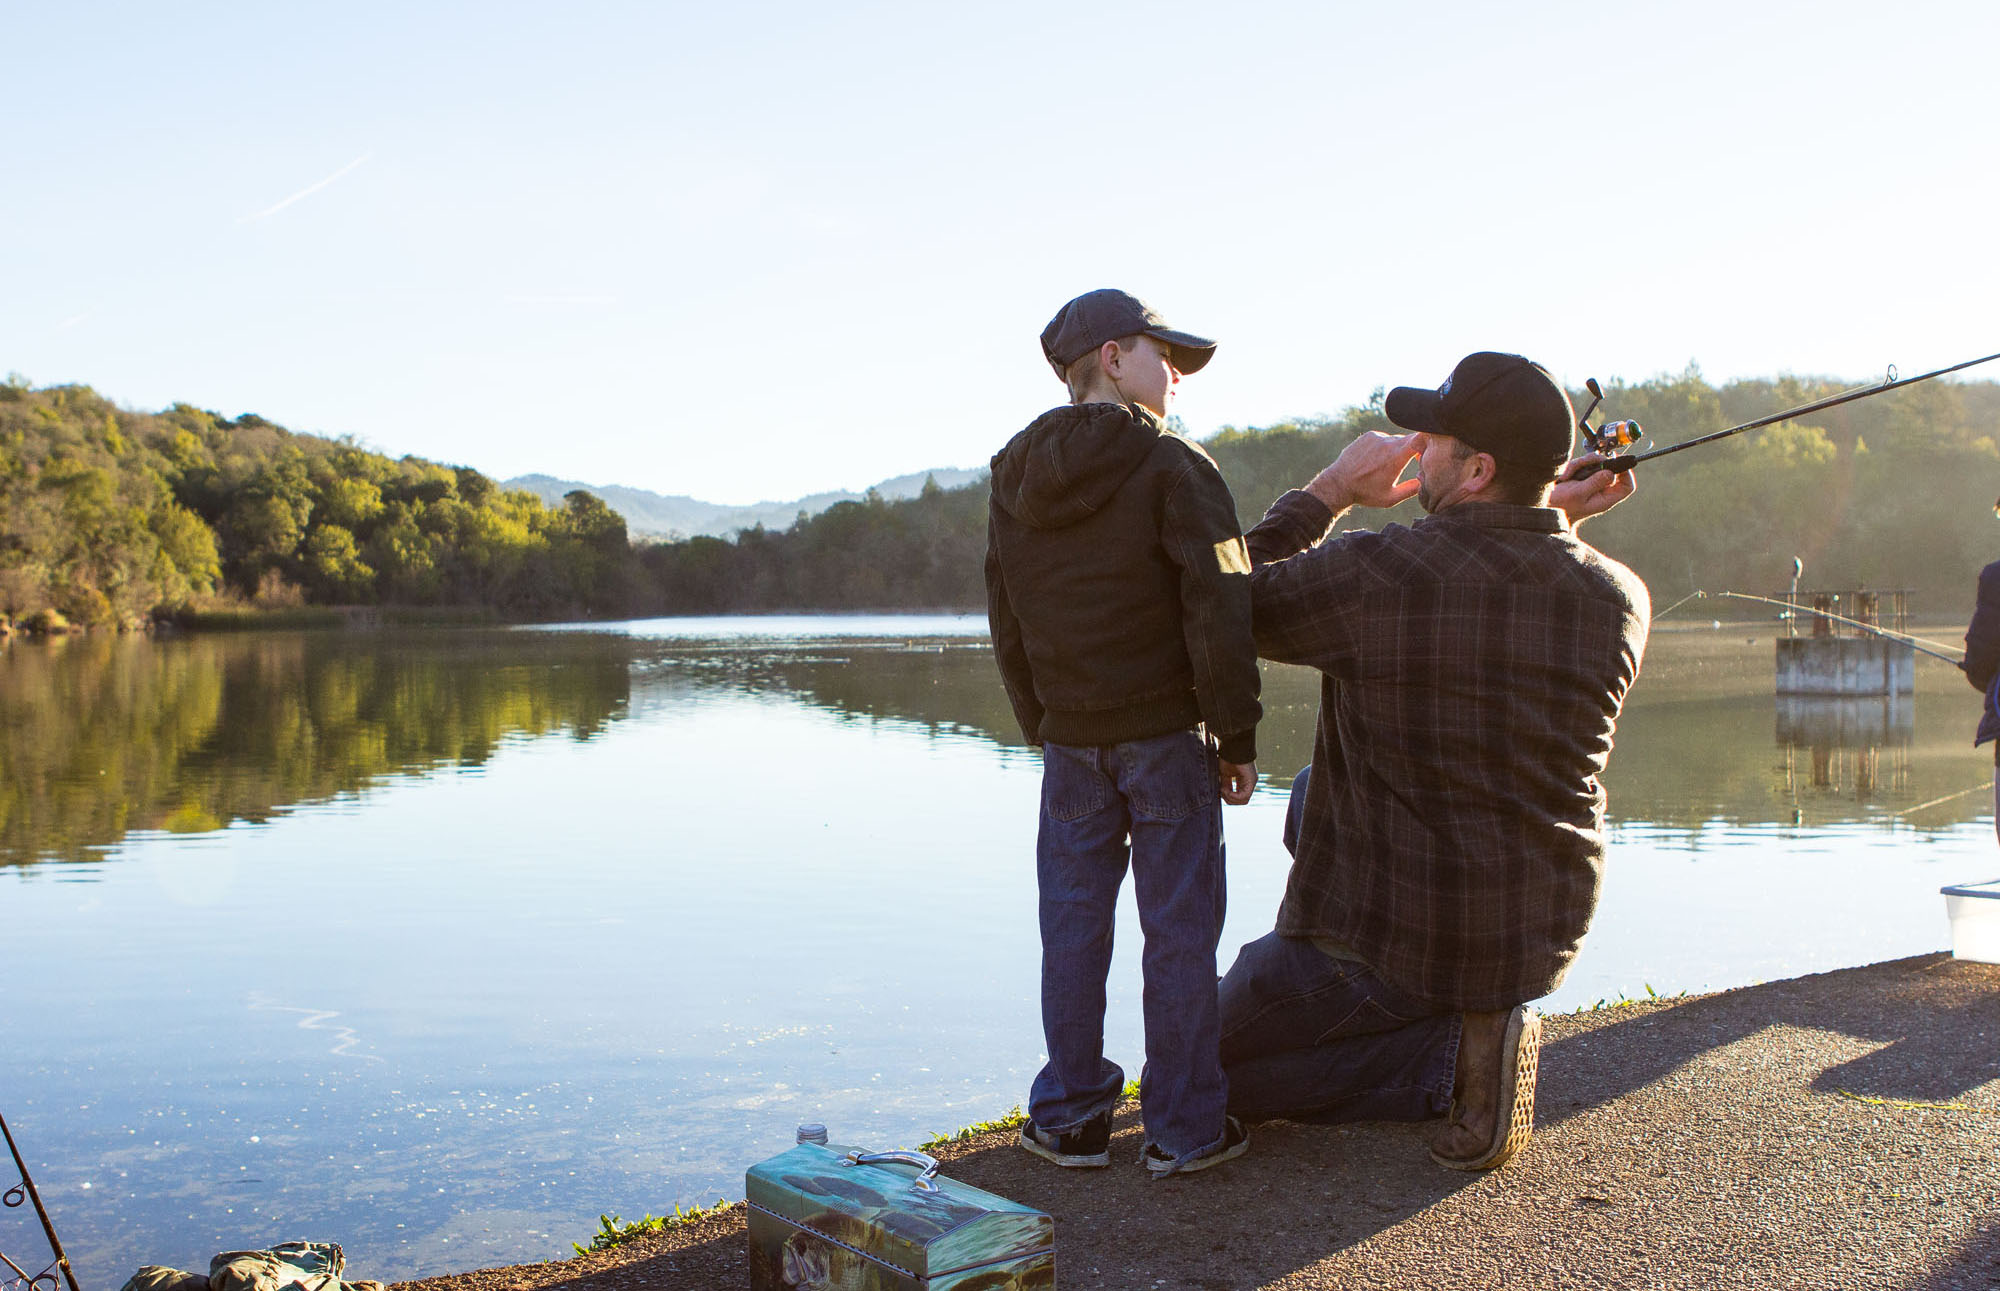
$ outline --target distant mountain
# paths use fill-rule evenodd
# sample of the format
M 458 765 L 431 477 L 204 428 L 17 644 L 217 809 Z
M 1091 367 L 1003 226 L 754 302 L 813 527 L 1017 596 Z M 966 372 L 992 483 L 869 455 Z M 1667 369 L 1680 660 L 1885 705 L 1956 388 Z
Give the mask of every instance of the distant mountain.
M 699 535 L 726 536 L 761 523 L 771 529 L 789 529 L 801 511 L 814 515 L 837 503 L 860 500 L 864 494 L 844 491 L 818 493 L 790 501 L 767 501 L 745 506 L 728 506 L 681 495 L 666 495 L 620 485 L 592 485 L 533 473 L 503 481 L 506 488 L 528 490 L 550 505 L 559 506 L 564 495 L 579 488 L 591 493 L 624 518 L 633 537 L 681 538 Z M 897 476 L 877 483 L 873 489 L 888 501 L 917 496 L 931 477 L 945 490 L 963 486 L 983 477 L 984 470 L 945 468 Z

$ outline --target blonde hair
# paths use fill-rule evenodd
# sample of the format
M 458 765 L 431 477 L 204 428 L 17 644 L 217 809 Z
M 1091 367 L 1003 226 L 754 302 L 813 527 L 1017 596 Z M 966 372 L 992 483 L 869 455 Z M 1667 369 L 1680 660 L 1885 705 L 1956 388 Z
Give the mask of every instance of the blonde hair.
M 1085 396 L 1090 393 L 1104 374 L 1098 361 L 1102 348 L 1100 344 L 1073 361 L 1064 371 L 1063 378 L 1073 404 L 1083 402 Z M 1136 345 L 1139 333 L 1115 339 L 1121 353 L 1130 352 Z

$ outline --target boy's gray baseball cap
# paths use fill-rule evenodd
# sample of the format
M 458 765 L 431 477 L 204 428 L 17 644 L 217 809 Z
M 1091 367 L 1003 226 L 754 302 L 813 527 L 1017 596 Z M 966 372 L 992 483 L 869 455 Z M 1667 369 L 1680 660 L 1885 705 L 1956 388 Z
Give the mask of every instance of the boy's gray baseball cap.
M 1060 379 L 1070 364 L 1108 342 L 1139 334 L 1150 335 L 1169 345 L 1174 365 L 1184 376 L 1205 367 L 1215 350 L 1217 342 L 1169 327 L 1159 314 L 1136 297 L 1116 289 L 1098 289 L 1072 299 L 1061 308 L 1041 334 L 1043 352 Z
M 1384 401 L 1385 416 L 1403 429 L 1450 436 L 1500 460 L 1557 470 L 1569 459 L 1576 418 L 1566 393 L 1544 367 L 1516 354 L 1479 351 L 1462 359 L 1442 386 L 1434 390 L 1408 387 L 1392 388 Z

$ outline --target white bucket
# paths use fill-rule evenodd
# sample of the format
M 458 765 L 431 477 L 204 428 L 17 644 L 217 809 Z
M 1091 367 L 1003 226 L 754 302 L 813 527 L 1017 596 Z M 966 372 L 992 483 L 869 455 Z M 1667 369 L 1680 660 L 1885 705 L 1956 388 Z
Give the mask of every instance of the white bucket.
M 1955 958 L 2000 965 L 2000 878 L 1984 883 L 1943 887 L 1940 892 L 1945 896 L 1952 937 L 1952 950 Z

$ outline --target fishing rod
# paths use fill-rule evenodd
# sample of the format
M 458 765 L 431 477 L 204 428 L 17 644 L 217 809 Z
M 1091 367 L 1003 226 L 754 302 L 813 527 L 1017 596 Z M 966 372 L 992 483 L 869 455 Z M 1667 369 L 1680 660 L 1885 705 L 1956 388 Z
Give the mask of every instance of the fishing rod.
M 9 1208 L 19 1207 L 25 1199 L 32 1202 L 55 1260 L 39 1273 L 32 1274 L 1 1253 L 0 1261 L 5 1263 L 14 1276 L 0 1280 L 0 1284 L 22 1286 L 25 1291 L 57 1291 L 53 1270 L 60 1270 L 69 1291 L 79 1291 L 77 1279 L 26 1165 L 4 1120 L 0 1116 L 0 1132 L 12 1157 L 21 1182 L 0 1194 L 0 1202 Z
M 1999 352 L 1901 380 L 1892 364 L 1883 381 L 1794 407 L 1729 428 L 1642 453 L 1623 453 L 1581 466 L 1567 479 L 1580 480 L 1604 471 L 1627 472 L 1637 464 L 1768 425 L 1918 383 L 1999 359 Z M 1593 378 L 1585 383 L 1594 400 L 1578 423 L 1591 450 L 1603 454 L 1635 444 L 1643 437 L 1643 430 L 1636 421 L 1622 421 L 1595 428 L 1586 424 L 1589 416 L 1602 400 L 1600 388 Z

